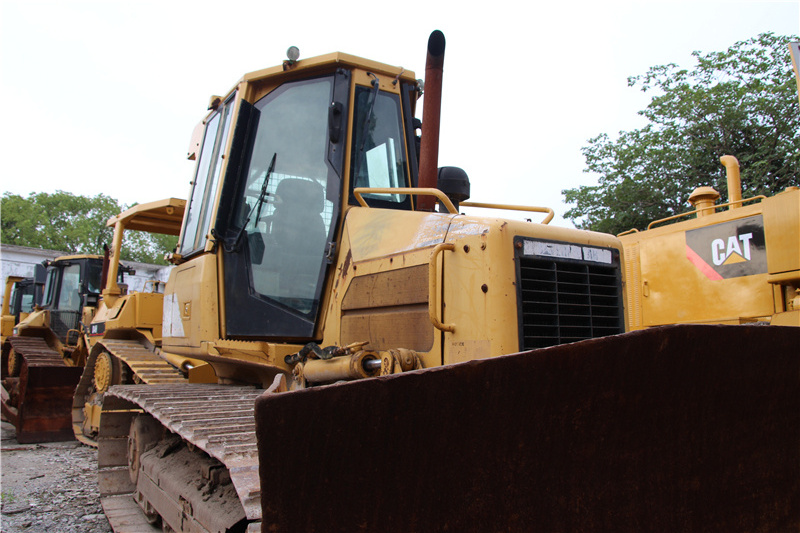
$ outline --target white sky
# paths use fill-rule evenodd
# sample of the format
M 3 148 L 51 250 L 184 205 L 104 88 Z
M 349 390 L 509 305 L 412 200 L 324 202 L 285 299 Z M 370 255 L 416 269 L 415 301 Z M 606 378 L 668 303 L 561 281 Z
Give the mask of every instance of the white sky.
M 446 40 L 439 165 L 461 166 L 470 175 L 473 201 L 550 206 L 556 210 L 555 225 L 572 226 L 560 217 L 567 209 L 560 190 L 595 183 L 595 177 L 585 173 L 581 149 L 594 135 L 634 129 L 644 124 L 636 112 L 646 107 L 650 97 L 627 85 L 627 76 L 643 74 L 649 67 L 672 62 L 690 68 L 692 50 L 719 51 L 767 30 L 790 36 L 800 31 L 799 0 L 755 1 L 614 1 L 513 2 L 435 1 L 414 2 L 230 0 L 224 2 L 156 0 L 152 1 L 0 0 L 0 96 L 5 104 L 0 142 L 3 165 L 0 190 L 22 195 L 59 190 L 92 196 L 102 192 L 127 205 L 173 196 L 187 198 L 194 164 L 184 158 L 194 126 L 203 118 L 210 94 L 225 94 L 244 73 L 280 64 L 289 45 L 299 46 L 302 58 L 338 51 L 401 66 L 423 77 L 427 37 L 433 29 L 443 30 Z

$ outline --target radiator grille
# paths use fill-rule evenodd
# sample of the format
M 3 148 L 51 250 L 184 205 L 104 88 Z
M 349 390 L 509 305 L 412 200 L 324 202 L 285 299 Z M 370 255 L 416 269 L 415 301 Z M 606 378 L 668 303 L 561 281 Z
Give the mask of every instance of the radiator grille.
M 612 264 L 603 264 L 554 258 L 530 257 L 519 255 L 518 260 L 520 331 L 520 346 L 525 350 L 550 346 L 625 332 L 621 293 L 621 277 L 618 256 Z

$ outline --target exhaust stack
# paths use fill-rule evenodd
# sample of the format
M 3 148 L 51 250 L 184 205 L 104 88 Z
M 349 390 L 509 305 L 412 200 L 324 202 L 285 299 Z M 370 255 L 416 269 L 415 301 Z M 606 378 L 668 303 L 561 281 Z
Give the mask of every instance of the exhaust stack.
M 726 168 L 728 195 L 728 200 L 731 204 L 729 209 L 734 209 L 740 207 L 742 198 L 741 188 L 740 169 L 738 161 L 733 155 L 725 155 L 720 158 L 721 164 Z
M 423 106 L 423 124 L 421 141 L 419 171 L 419 188 L 437 188 L 439 135 L 442 91 L 442 77 L 445 46 L 445 37 L 441 31 L 436 30 L 429 36 L 425 75 L 425 90 Z M 419 196 L 417 210 L 422 211 L 433 211 L 435 204 L 435 198 L 428 196 Z

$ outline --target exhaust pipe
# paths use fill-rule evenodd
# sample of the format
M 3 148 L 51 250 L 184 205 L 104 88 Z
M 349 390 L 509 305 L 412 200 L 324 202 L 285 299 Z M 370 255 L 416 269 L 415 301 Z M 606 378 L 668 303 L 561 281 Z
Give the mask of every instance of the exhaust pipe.
M 728 200 L 731 204 L 729 209 L 733 209 L 741 207 L 742 194 L 741 190 L 740 169 L 738 161 L 733 155 L 725 155 L 720 158 L 721 164 L 726 168 L 728 195 Z
M 442 89 L 442 77 L 445 46 L 445 37 L 441 31 L 435 30 L 429 37 L 426 62 L 423 111 L 423 123 L 420 152 L 419 173 L 419 188 L 437 188 L 439 136 Z M 418 197 L 417 211 L 433 211 L 435 204 L 435 198 L 430 196 L 422 196 Z

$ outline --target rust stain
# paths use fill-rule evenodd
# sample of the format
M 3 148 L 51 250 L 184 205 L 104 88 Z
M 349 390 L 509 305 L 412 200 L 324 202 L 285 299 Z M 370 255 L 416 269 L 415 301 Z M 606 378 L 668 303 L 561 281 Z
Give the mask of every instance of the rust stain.
M 343 264 L 339 269 L 339 275 L 336 280 L 334 287 L 335 291 L 338 287 L 340 279 L 343 281 L 346 280 L 352 260 L 352 251 L 349 249 Z
M 347 275 L 348 275 L 349 267 L 352 261 L 352 254 L 351 250 L 348 250 L 348 254 L 347 255 L 343 266 L 342 277 L 344 279 L 346 279 Z

